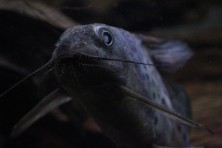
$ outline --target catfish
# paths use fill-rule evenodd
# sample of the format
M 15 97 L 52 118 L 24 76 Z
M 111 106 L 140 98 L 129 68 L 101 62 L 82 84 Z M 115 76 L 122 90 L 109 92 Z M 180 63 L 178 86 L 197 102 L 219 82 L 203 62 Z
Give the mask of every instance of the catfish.
M 101 129 L 103 133 L 109 137 L 117 146 L 124 148 L 138 148 L 165 146 L 189 146 L 189 126 L 204 129 L 211 133 L 209 129 L 191 120 L 189 100 L 184 90 L 176 83 L 169 81 L 160 74 L 159 70 L 175 71 L 184 65 L 188 59 L 192 56 L 192 51 L 185 43 L 175 40 L 167 40 L 146 36 L 131 33 L 123 29 L 102 24 L 91 24 L 76 26 L 66 30 L 61 36 L 56 45 L 56 47 L 49 62 L 17 83 L 0 96 L 1 97 L 10 92 L 29 78 L 40 72 L 48 69 L 52 70 L 60 86 L 60 87 L 53 91 L 40 101 L 39 104 L 28 113 L 14 126 L 12 133 L 12 138 L 20 134 L 32 124 L 49 112 L 63 104 L 68 103 L 75 104 L 75 101 L 86 112 L 91 116 Z

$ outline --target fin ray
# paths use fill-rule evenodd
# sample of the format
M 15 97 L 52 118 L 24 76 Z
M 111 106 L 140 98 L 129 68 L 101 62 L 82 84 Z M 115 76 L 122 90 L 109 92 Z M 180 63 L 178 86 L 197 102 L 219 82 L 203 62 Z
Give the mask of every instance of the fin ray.
M 30 126 L 36 121 L 45 115 L 52 110 L 61 105 L 65 103 L 70 101 L 72 98 L 63 93 L 62 89 L 60 88 L 59 88 L 52 92 L 48 95 L 36 106 L 29 112 L 23 117 L 21 118 L 19 122 L 15 125 L 11 134 L 11 137 L 15 137 L 22 133 L 22 132 Z

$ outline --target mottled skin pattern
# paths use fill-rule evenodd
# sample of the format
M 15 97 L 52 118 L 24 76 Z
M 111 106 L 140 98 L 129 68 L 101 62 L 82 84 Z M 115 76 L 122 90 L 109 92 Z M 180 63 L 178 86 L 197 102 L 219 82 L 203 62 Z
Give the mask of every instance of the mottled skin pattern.
M 147 97 L 158 103 L 163 105 L 172 110 L 175 110 L 173 106 L 179 104 L 172 102 L 172 96 L 169 95 L 174 93 L 174 97 L 177 97 L 176 93 L 172 90 L 169 92 L 156 67 L 129 63 L 104 60 L 99 60 L 92 64 L 89 61 L 83 65 L 76 66 L 71 62 L 58 61 L 55 68 L 56 77 L 66 92 L 73 97 L 73 99 L 78 100 L 99 125 L 106 135 L 112 139 L 115 143 L 121 147 L 130 148 L 143 148 L 151 146 L 154 144 L 164 146 L 185 146 L 189 145 L 188 134 L 188 129 L 182 125 L 165 117 L 158 112 L 122 94 L 120 91 L 119 85 L 123 85 L 142 95 Z M 95 56 L 142 62 L 152 64 L 153 62 L 145 46 L 143 46 L 141 40 L 137 36 L 122 29 L 109 26 L 102 24 L 92 24 L 90 25 L 80 26 L 68 29 L 61 37 L 53 54 L 53 57 L 56 61 L 60 56 L 73 55 L 81 55 L 84 53 Z M 113 44 L 108 47 L 103 42 L 103 38 L 101 35 L 101 30 L 108 30 L 111 34 L 113 38 Z M 92 66 L 93 64 L 103 66 L 111 69 L 111 71 Z M 108 73 L 114 73 L 107 76 L 103 76 Z M 103 71 L 98 74 L 97 70 Z M 92 78 L 96 81 L 91 82 Z M 83 63 L 80 59 L 78 62 Z

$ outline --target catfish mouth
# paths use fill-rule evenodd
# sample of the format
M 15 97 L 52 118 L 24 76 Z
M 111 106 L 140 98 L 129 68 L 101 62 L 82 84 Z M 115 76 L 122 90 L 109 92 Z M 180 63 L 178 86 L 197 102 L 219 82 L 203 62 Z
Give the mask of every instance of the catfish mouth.
M 82 86 L 92 86 L 94 87 L 99 86 L 97 87 L 108 85 L 119 85 L 123 82 L 122 81 L 118 76 L 118 72 L 113 69 L 116 69 L 109 66 L 108 67 L 107 61 L 101 60 L 103 59 L 95 56 L 93 56 L 79 53 L 77 54 L 65 56 L 61 56 L 55 60 L 55 72 L 60 82 L 65 85 L 70 85 L 79 87 Z
M 56 58 L 55 62 L 56 60 L 56 64 L 62 65 L 62 64 L 64 65 L 69 64 L 82 66 L 80 65 L 91 65 L 98 66 L 99 64 L 99 62 L 96 57 L 95 57 L 88 55 L 82 54 L 78 53 L 80 54 L 68 55 L 59 56 L 58 58 Z

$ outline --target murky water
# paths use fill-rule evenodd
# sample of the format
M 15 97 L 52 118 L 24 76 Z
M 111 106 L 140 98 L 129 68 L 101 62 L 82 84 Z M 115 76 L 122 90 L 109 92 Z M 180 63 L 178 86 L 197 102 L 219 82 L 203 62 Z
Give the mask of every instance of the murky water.
M 181 69 L 175 73 L 170 74 L 162 73 L 166 76 L 181 83 L 187 91 L 190 97 L 192 106 L 194 120 L 204 124 L 216 133 L 212 135 L 192 128 L 190 137 L 192 146 L 217 147 L 222 146 L 222 129 L 221 125 L 222 121 L 222 71 L 221 66 L 222 60 L 222 3 L 218 1 L 185 0 L 181 1 L 174 0 L 170 1 L 150 0 L 132 1 L 134 0 L 109 0 L 105 1 L 99 0 L 59 0 L 55 2 L 39 0 L 33 0 L 29 1 L 25 0 L 18 1 L 14 0 L 0 0 L 1 33 L 0 42 L 0 91 L 2 92 L 11 86 L 16 82 L 43 64 L 51 57 L 56 42 L 63 31 L 67 28 L 80 24 L 99 23 L 103 23 L 123 28 L 132 32 L 140 33 L 165 38 L 174 38 L 187 42 L 194 52 L 193 58 Z M 34 79 L 29 81 L 5 97 L 1 98 L 0 105 L 0 147 L 57 147 L 61 148 L 66 147 L 116 147 L 113 143 L 99 131 L 99 129 L 95 123 L 77 111 L 77 117 L 67 118 L 67 116 L 55 109 L 54 113 L 48 115 L 35 124 L 22 135 L 15 139 L 7 139 L 14 124 L 28 111 L 48 92 L 54 88 L 57 84 L 50 85 L 42 79 L 40 74 Z M 63 106 L 62 109 L 70 107 Z

